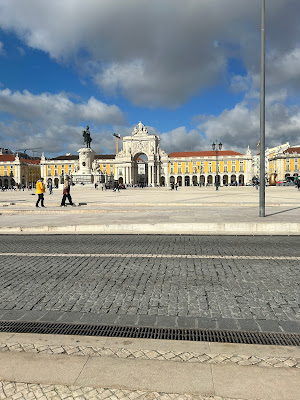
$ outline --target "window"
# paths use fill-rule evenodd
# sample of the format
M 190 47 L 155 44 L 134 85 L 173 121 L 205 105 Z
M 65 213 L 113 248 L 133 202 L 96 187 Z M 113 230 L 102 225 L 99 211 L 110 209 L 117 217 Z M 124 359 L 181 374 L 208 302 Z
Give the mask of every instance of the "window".
M 242 160 L 240 160 L 239 164 L 239 168 L 240 172 L 244 172 L 244 161 Z
M 200 165 L 200 173 L 204 173 L 204 164 L 201 160 Z
M 208 172 L 210 172 L 211 174 L 212 170 L 212 163 L 213 162 L 209 161 L 208 166 Z
M 294 168 L 295 171 L 298 171 L 299 168 L 298 159 L 295 159 Z
M 232 164 L 232 172 L 236 172 L 236 166 L 234 161 Z
M 182 165 L 178 166 L 178 174 L 181 174 L 182 173 L 182 169 L 181 166 Z
M 228 170 L 228 165 L 227 161 L 224 161 L 224 172 L 226 172 L 227 174 Z
M 289 171 L 290 169 L 290 160 L 286 160 L 286 170 Z

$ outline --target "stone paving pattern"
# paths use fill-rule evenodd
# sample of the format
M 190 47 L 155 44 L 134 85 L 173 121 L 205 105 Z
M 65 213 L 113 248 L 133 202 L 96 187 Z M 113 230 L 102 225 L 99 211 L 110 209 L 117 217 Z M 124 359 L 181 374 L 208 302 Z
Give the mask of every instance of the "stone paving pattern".
M 26 400 L 30 399 L 35 400 L 74 400 L 102 400 L 109 399 L 117 400 L 126 399 L 153 400 L 157 399 L 164 400 L 171 400 L 175 399 L 182 400 L 234 400 L 227 398 L 222 398 L 218 396 L 206 397 L 189 395 L 187 394 L 183 395 L 166 393 L 135 391 L 105 388 L 99 388 L 72 386 L 54 385 L 33 384 L 9 382 L 0 382 L 0 400 L 4 399 L 21 400 Z M 241 399 L 234 399 L 237 400 L 243 400 Z
M 275 256 L 300 256 L 298 237 L 246 237 L 204 236 L 90 235 L 16 236 L 1 236 L 1 253 L 18 252 L 20 256 L 2 255 L 0 277 L 0 320 L 48 321 L 150 326 L 213 329 L 236 329 L 250 331 L 299 332 L 300 313 L 299 302 L 299 260 L 275 259 Z M 159 257 L 159 254 L 178 255 L 196 255 L 237 256 L 232 259 Z M 21 253 L 64 253 L 64 257 L 24 257 Z M 89 253 L 100 253 L 109 254 L 118 253 L 119 257 L 88 257 Z M 68 254 L 87 254 L 87 257 L 68 256 Z M 238 259 L 239 256 L 253 256 L 253 259 Z M 141 256 L 125 257 L 132 252 Z M 255 259 L 255 256 L 267 256 L 267 259 Z M 157 255 L 156 259 L 146 254 Z
M 95 347 L 89 346 L 43 345 L 15 343 L 0 343 L 0 352 L 9 352 L 7 351 L 49 354 L 62 354 L 79 356 L 108 357 L 131 359 L 139 359 L 165 361 L 217 364 L 231 364 L 245 366 L 255 365 L 262 367 L 289 368 L 300 368 L 300 358 L 284 357 L 253 356 L 238 354 L 217 354 L 207 353 L 185 352 L 149 350 L 134 350 L 126 348 L 121 348 Z

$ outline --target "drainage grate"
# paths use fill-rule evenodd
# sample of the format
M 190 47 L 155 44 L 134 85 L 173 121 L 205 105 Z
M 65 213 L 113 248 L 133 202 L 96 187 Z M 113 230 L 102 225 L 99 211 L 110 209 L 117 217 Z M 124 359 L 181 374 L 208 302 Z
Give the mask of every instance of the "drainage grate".
M 13 322 L 7 321 L 0 321 L 0 332 L 26 333 L 49 334 L 76 335 L 117 337 L 132 338 L 159 339 L 173 340 L 196 341 L 228 343 L 253 344 L 269 345 L 300 346 L 300 334 L 268 333 L 255 332 L 208 330 L 169 328 L 135 327 L 98 325 L 74 324 L 34 322 L 23 322 L 17 321 Z

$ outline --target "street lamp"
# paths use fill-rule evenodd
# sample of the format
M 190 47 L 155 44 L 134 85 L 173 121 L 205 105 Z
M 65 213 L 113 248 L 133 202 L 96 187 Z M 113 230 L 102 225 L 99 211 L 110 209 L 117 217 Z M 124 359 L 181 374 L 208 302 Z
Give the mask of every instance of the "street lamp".
M 261 16 L 261 79 L 260 102 L 260 182 L 259 205 L 259 217 L 265 217 L 265 0 L 262 0 L 261 11 L 262 15 Z
M 218 151 L 222 149 L 222 144 L 220 141 L 219 144 L 213 143 L 212 146 L 213 151 L 216 151 L 216 180 L 215 182 L 216 186 L 216 190 L 218 190 L 219 184 L 219 178 L 218 161 Z

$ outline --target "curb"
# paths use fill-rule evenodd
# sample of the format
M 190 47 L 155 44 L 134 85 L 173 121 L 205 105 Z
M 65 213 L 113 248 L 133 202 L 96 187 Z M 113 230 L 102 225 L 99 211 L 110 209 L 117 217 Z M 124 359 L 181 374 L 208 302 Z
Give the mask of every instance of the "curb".
M 116 224 L 88 225 L 46 226 L 14 227 L 0 227 L 0 234 L 91 234 L 173 234 L 178 235 L 183 234 L 206 235 L 296 235 L 300 235 L 300 223 L 268 223 L 253 222 L 249 223 L 184 223 L 142 224 Z

